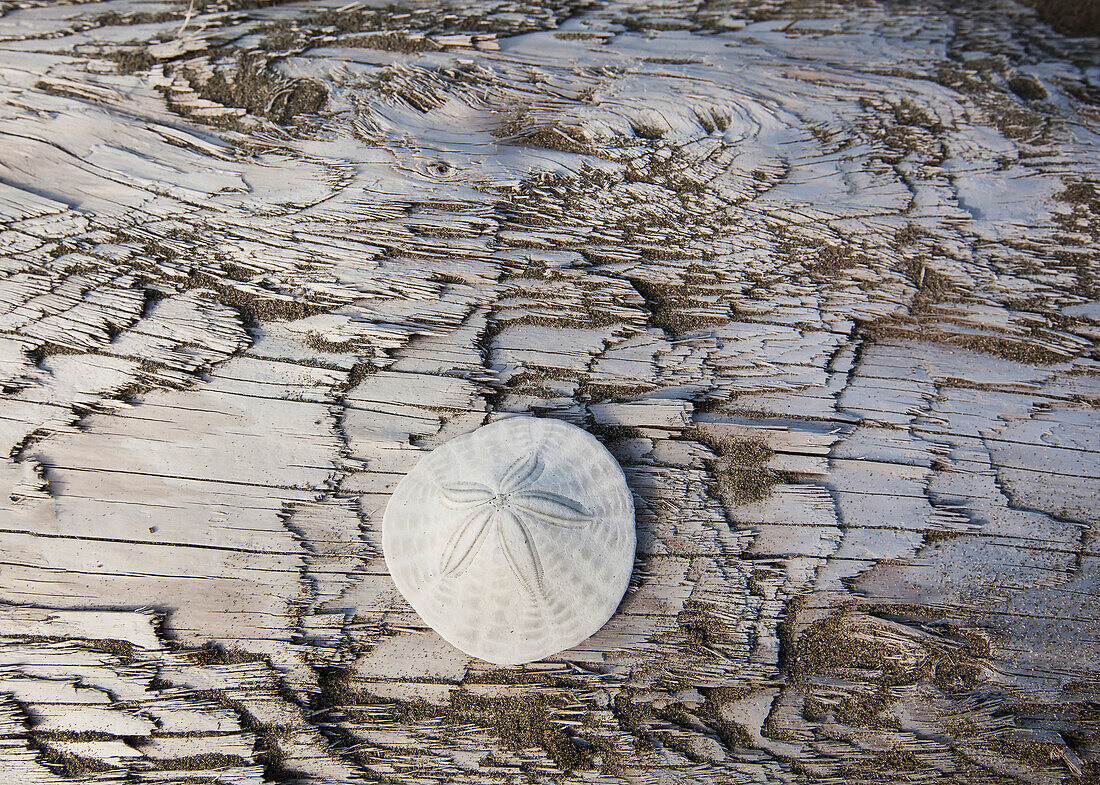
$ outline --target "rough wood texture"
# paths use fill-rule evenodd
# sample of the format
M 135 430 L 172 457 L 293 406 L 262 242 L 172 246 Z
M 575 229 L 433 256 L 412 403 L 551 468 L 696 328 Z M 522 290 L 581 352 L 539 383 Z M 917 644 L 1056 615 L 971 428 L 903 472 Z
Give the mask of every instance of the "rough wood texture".
M 59 2 L 0 2 L 0 437 L 0 771 L 5 783 L 394 783 L 1097 782 L 1100 772 L 1100 283 L 1100 84 L 1096 40 L 1064 37 L 1015 4 L 767 2 L 443 2 L 403 9 L 336 0 L 302 5 L 253 0 Z M 463 656 L 426 629 L 395 591 L 379 551 L 379 523 L 390 489 L 426 450 L 509 411 L 563 418 L 595 432 L 623 463 L 639 509 L 637 570 L 619 614 L 585 645 L 532 667 L 496 668 Z

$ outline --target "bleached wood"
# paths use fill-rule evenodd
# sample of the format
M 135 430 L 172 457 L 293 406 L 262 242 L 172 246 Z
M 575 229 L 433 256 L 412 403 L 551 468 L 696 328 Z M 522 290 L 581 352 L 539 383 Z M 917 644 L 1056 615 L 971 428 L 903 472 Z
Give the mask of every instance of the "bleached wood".
M 377 3 L 111 0 L 70 4 L 29 0 L 0 4 L 0 570 L 0 779 L 20 785 L 81 781 L 156 783 L 847 782 L 1088 783 L 1100 776 L 1100 505 L 1100 290 L 1100 176 L 1095 39 L 1064 36 L 1017 4 L 832 3 L 433 3 L 405 8 Z M 397 593 L 381 555 L 381 519 L 392 489 L 426 452 L 504 414 L 558 417 L 594 432 L 620 461 L 636 501 L 638 547 L 631 584 L 615 617 L 592 638 L 548 661 L 503 669 L 463 655 L 435 636 Z

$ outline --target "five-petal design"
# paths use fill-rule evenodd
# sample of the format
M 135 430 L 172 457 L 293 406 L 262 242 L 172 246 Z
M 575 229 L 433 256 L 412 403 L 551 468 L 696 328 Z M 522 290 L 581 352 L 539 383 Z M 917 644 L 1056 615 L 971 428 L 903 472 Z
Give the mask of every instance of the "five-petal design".
M 527 592 L 534 598 L 544 597 L 543 570 L 537 549 L 531 535 L 531 527 L 537 523 L 568 528 L 580 528 L 592 522 L 592 514 L 578 502 L 558 494 L 532 488 L 544 470 L 541 458 L 534 452 L 513 462 L 494 487 L 472 482 L 451 482 L 440 485 L 445 506 L 467 512 L 447 542 L 441 554 L 439 569 L 443 576 L 456 576 L 464 573 L 490 536 L 495 536 L 511 570 Z

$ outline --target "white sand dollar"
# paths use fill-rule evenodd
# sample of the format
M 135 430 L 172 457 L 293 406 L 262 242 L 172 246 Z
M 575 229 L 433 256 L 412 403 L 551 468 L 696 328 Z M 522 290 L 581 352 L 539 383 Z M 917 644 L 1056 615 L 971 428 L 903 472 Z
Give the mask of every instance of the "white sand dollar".
M 619 464 L 594 437 L 577 427 L 551 419 L 515 417 L 492 423 L 440 446 L 420 461 L 397 486 L 382 519 L 384 556 L 397 587 L 426 623 L 457 648 L 494 664 L 515 664 L 535 661 L 576 645 L 596 632 L 611 617 L 625 592 L 633 566 L 636 539 L 633 499 Z

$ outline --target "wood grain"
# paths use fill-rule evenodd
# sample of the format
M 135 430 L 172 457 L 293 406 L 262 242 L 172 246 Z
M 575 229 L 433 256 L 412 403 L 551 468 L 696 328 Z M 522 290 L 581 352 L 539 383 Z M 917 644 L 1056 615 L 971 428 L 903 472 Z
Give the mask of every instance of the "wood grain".
M 748 783 L 1091 783 L 1100 779 L 1100 292 L 1100 123 L 1095 39 L 1067 37 L 1016 4 L 777 2 L 428 3 L 112 0 L 68 3 L 0 2 L 0 574 L 0 770 L 10 783 Z M 396 591 L 381 555 L 380 518 L 394 485 L 430 448 L 514 412 L 563 419 L 594 432 L 622 463 L 637 504 L 638 549 L 632 585 L 612 621 L 579 647 L 530 666 L 494 667 L 457 652 L 426 627 Z

